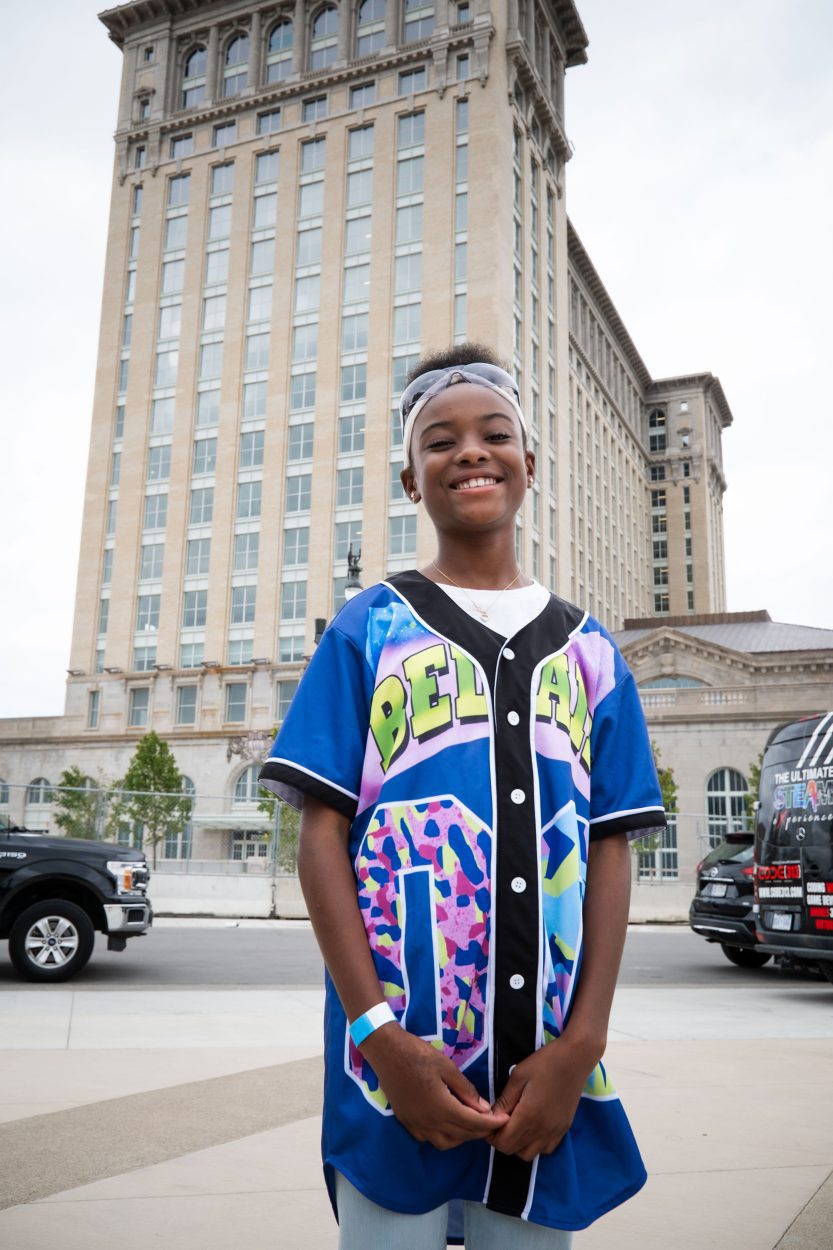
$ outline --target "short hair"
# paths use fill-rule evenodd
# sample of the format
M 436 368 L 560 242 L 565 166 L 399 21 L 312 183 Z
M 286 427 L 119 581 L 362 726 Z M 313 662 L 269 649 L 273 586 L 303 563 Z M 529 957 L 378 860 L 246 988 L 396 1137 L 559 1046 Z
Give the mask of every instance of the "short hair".
M 416 364 L 408 373 L 406 380 L 406 386 L 416 378 L 431 370 L 449 368 L 456 366 L 464 367 L 470 364 L 482 362 L 494 365 L 513 375 L 514 371 L 487 345 L 474 341 L 466 341 L 447 348 L 426 354 Z

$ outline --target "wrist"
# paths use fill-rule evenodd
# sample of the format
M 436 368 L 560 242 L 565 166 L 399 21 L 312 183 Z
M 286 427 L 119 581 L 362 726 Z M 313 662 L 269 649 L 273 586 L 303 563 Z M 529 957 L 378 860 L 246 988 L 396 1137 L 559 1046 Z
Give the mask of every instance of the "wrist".
M 567 1049 L 578 1061 L 587 1066 L 588 1073 L 592 1070 L 604 1055 L 607 1043 L 607 1035 L 596 1030 L 584 1028 L 577 1024 L 573 1026 L 569 1023 L 558 1040 L 560 1048 Z
M 396 1017 L 392 1009 L 386 1000 L 382 1000 L 354 1019 L 349 1025 L 349 1033 L 354 1045 L 359 1049 L 365 1041 L 383 1026 L 397 1023 Z

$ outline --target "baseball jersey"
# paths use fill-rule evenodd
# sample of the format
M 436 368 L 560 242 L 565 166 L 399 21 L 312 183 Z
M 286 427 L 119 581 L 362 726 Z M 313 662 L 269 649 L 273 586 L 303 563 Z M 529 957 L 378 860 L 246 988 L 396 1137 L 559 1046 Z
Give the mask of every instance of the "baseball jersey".
M 349 848 L 361 910 L 382 993 L 402 1025 L 450 1057 L 491 1104 L 504 1087 L 515 1064 L 560 1035 L 568 1019 L 582 963 L 582 913 L 589 841 L 616 833 L 640 836 L 666 824 L 647 731 L 635 683 L 609 634 L 583 611 L 552 595 L 537 616 L 507 640 L 464 611 L 432 581 L 412 570 L 395 575 L 349 601 L 326 630 L 308 666 L 261 775 L 262 784 L 297 807 L 310 794 L 350 818 Z M 331 1197 L 333 1167 L 371 1200 L 391 1210 L 418 1214 L 455 1200 L 482 1201 L 494 1210 L 560 1229 L 581 1229 L 640 1189 L 647 1176 L 625 1113 L 602 1062 L 588 1076 L 572 1126 L 554 1153 L 527 1163 L 476 1140 L 443 1152 L 415 1140 L 397 1120 L 369 1063 L 351 1041 L 345 1014 L 329 977 L 326 985 L 323 1156 Z

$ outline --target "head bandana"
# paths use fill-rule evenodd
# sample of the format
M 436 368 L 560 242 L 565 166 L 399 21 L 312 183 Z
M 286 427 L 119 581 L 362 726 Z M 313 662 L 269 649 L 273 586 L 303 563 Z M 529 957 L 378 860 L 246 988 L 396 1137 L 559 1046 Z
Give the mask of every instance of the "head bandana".
M 403 454 L 405 467 L 409 467 L 411 461 L 410 448 L 412 434 L 416 418 L 430 400 L 452 385 L 465 382 L 482 386 L 495 391 L 508 401 L 517 415 L 525 437 L 528 433 L 527 425 L 518 400 L 516 384 L 504 373 L 508 384 L 502 385 L 482 375 L 478 370 L 487 368 L 496 376 L 504 372 L 495 367 L 474 364 L 470 366 L 454 366 L 435 372 L 439 375 L 409 408 L 405 408 L 409 390 L 419 378 L 406 387 L 400 400 L 400 414 L 403 424 Z

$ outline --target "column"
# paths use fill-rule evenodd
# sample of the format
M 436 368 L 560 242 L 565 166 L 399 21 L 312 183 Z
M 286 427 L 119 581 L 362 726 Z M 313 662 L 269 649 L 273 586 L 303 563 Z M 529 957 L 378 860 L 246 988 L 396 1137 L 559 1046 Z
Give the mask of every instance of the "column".
M 549 26 L 545 23 L 542 29 L 542 72 L 547 100 L 551 103 L 553 102 L 551 73 L 551 34 Z
M 209 30 L 207 46 L 206 91 L 206 103 L 213 103 L 217 97 L 218 65 L 218 29 L 217 25 L 212 25 Z
M 507 31 L 509 38 L 516 38 L 518 34 L 518 25 L 519 19 L 518 4 L 518 0 L 509 0 L 508 8 L 507 25 L 508 29 Z
M 348 0 L 340 0 L 338 8 L 338 17 L 339 21 L 338 30 L 337 61 L 342 64 L 349 58 L 350 40 L 350 5 Z
M 527 44 L 528 54 L 530 59 L 534 65 L 535 57 L 535 0 L 527 0 L 526 13 L 526 28 L 524 32 L 524 37 Z
M 248 88 L 250 92 L 256 91 L 261 86 L 263 53 L 262 38 L 261 15 L 259 9 L 252 12 L 249 40 L 249 67 Z
M 388 0 L 385 6 L 385 47 L 394 47 L 400 42 L 401 20 L 401 7 L 400 0 Z
M 305 5 L 304 0 L 296 0 L 293 24 L 293 73 L 300 74 L 304 72 L 306 63 L 306 28 Z

